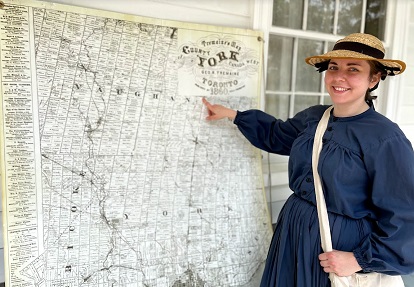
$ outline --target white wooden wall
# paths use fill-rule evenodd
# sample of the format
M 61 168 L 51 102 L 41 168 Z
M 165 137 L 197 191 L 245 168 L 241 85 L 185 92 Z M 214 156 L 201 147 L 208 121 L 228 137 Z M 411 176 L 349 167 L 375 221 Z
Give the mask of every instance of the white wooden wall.
M 398 27 L 400 32 L 403 36 L 402 54 L 403 58 L 407 65 L 407 69 L 402 76 L 400 94 L 398 102 L 398 110 L 396 120 L 412 143 L 414 144 L 414 67 L 414 0 L 409 0 L 405 7 L 401 7 L 402 18 L 407 19 L 405 23 Z

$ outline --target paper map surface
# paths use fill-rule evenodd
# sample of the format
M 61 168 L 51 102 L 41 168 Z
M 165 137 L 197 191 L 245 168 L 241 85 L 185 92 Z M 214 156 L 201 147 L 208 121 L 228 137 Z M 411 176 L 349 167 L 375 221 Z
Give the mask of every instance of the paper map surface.
M 265 259 L 272 232 L 263 189 L 260 154 L 240 133 L 234 124 L 226 120 L 207 122 L 202 98 L 240 110 L 259 107 L 259 93 L 262 59 L 262 44 L 256 31 L 168 21 L 36 1 L 6 1 L 1 13 L 1 142 L 6 286 L 245 286 Z

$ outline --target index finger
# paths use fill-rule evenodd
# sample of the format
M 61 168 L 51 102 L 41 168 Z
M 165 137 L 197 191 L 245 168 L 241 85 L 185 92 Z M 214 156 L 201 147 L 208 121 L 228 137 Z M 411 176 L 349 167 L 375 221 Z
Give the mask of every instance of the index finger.
M 211 105 L 203 96 L 202 101 L 206 106 L 211 106 Z

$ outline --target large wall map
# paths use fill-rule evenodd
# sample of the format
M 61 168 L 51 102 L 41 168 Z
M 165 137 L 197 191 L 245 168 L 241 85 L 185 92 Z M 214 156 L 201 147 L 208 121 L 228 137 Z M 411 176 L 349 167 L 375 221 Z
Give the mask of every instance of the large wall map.
M 260 33 L 253 31 L 175 22 L 35 1 L 10 1 L 1 9 L 1 151 L 6 280 L 6 286 L 234 286 L 246 284 L 264 261 L 272 232 L 262 185 L 260 153 L 245 140 L 231 122 L 224 120 L 212 123 L 205 121 L 206 111 L 202 104 L 201 97 L 241 110 L 258 107 L 262 60 L 262 43 Z

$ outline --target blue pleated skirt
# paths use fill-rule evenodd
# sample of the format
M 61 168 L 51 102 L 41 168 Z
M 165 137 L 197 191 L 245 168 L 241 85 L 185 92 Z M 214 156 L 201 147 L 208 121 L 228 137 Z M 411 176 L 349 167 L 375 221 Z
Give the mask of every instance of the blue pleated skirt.
M 321 248 L 317 210 L 315 205 L 305 200 L 294 194 L 292 194 L 288 199 L 280 213 L 269 251 L 260 287 L 326 287 L 331 286 L 329 281 L 328 274 L 324 272 L 319 263 L 318 255 L 323 252 Z M 362 219 L 354 219 L 338 214 L 329 213 L 329 218 L 331 229 L 333 248 L 337 250 L 346 251 L 352 251 L 358 246 L 360 241 L 366 237 L 371 231 L 373 226 L 368 220 Z

